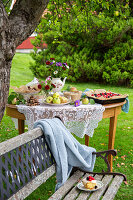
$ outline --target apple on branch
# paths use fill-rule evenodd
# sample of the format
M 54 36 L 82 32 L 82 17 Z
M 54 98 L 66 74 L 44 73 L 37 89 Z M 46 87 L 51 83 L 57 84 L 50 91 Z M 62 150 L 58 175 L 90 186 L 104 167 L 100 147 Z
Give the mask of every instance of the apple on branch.
M 114 14 L 116 17 L 119 16 L 119 11 L 115 11 Z

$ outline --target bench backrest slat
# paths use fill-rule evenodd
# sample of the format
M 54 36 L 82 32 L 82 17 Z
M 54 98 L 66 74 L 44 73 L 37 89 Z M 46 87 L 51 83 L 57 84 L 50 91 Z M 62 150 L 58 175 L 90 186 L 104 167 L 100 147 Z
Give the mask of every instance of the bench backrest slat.
M 40 128 L 36 128 L 34 129 L 29 131 L 17 136 L 10 139 L 1 143 L 0 144 L 0 155 L 2 155 L 7 152 L 11 151 L 11 150 L 16 148 L 34 139 L 39 137 L 39 136 L 43 135 L 43 134 Z
M 0 158 L 0 200 L 8 199 L 9 198 L 17 192 L 19 191 L 19 194 L 21 194 L 20 190 L 26 186 L 30 183 L 31 184 L 32 182 L 32 188 L 30 190 L 31 192 L 35 189 L 31 190 L 33 187 L 34 179 L 41 174 L 49 168 L 54 165 L 54 159 L 46 142 L 45 138 L 40 129 L 35 129 L 31 134 L 31 131 L 30 131 L 21 135 L 20 135 L 0 144 L 1 148 L 0 147 L 1 150 L 3 146 L 3 152 L 4 154 L 1 153 Z M 9 143 L 13 147 L 13 143 L 14 144 L 14 148 L 9 148 L 11 150 L 7 150 L 9 145 L 8 144 L 7 149 L 5 149 L 5 143 Z M 50 173 L 48 179 L 52 174 L 56 171 L 52 171 L 52 173 Z M 37 135 L 35 134 L 35 130 L 37 130 Z M 16 144 L 17 141 L 20 144 Z

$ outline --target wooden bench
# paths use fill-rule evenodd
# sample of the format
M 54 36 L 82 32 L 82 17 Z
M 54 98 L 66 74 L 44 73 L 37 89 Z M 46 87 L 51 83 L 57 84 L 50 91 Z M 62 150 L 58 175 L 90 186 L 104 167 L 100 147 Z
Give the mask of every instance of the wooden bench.
M 24 199 L 43 183 L 50 177 L 55 173 L 55 164 L 54 159 L 47 144 L 43 133 L 39 127 L 35 129 L 15 137 L 4 142 L 0 143 L 0 200 L 8 200 L 6 199 L 15 200 L 20 200 Z M 67 199 L 71 200 L 73 199 L 84 200 L 89 198 L 90 200 L 94 200 L 100 199 L 103 195 L 103 200 L 109 200 L 113 199 L 119 188 L 123 180 L 126 180 L 126 178 L 123 174 L 117 173 L 110 173 L 110 167 L 107 158 L 109 154 L 116 155 L 116 151 L 113 150 L 93 153 L 98 157 L 102 157 L 105 161 L 107 165 L 108 172 L 98 173 L 87 173 L 79 170 L 75 171 L 71 177 L 66 181 L 67 182 L 48 199 L 53 200 L 57 200 L 62 199 L 67 200 Z M 97 179 L 102 181 L 105 184 L 102 188 L 94 192 L 88 192 L 80 191 L 76 186 L 79 180 L 89 175 L 89 174 L 93 176 Z

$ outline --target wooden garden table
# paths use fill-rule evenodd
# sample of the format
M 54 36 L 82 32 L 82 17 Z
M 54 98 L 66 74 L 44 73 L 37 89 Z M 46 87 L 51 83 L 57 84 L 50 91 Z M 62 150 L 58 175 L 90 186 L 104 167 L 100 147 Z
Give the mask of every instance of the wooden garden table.
M 103 119 L 106 118 L 110 118 L 109 133 L 108 149 L 114 149 L 115 136 L 116 130 L 117 121 L 117 117 L 121 112 L 121 107 L 127 102 L 126 101 L 119 103 L 115 103 L 111 104 L 103 105 L 105 107 L 105 111 L 103 113 Z M 26 120 L 24 114 L 23 114 L 18 111 L 16 106 L 14 105 L 7 104 L 6 107 L 6 114 L 11 117 L 13 118 L 17 118 L 18 120 L 18 128 L 19 134 L 25 133 L 24 132 L 24 120 Z M 87 135 L 85 135 L 85 145 L 89 146 L 89 136 Z M 111 167 L 111 171 L 112 171 L 112 167 L 113 157 L 111 156 L 109 156 L 108 159 L 109 162 Z

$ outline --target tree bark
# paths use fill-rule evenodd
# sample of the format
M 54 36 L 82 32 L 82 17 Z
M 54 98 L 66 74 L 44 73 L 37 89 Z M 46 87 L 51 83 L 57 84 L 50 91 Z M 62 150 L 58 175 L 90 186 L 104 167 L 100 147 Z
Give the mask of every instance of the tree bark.
M 1 121 L 4 114 L 4 112 L 8 97 L 10 82 L 10 72 L 12 60 L 15 53 L 15 51 L 18 45 L 19 45 L 32 34 L 38 24 L 41 17 L 49 1 L 50 0 L 17 0 L 9 16 L 6 12 L 2 2 L 2 0 L 0 0 L 0 121 Z

